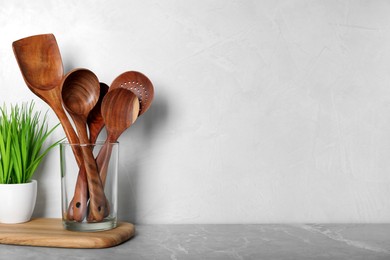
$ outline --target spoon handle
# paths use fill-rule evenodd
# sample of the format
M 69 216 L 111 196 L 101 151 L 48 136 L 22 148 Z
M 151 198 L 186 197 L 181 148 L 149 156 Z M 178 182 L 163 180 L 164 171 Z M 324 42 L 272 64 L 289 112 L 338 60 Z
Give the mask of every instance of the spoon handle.
M 84 162 L 83 155 L 79 145 L 80 141 L 74 129 L 65 113 L 63 109 L 54 103 L 51 104 L 49 103 L 56 114 L 64 130 L 66 136 L 70 144 L 76 144 L 71 146 L 72 150 L 80 170 L 78 175 L 77 180 L 74 197 L 68 206 L 67 219 L 76 221 L 81 222 L 85 218 L 87 210 L 88 188 L 87 184 L 87 180 Z
M 96 162 L 98 167 L 100 178 L 104 188 L 105 184 L 107 175 L 107 172 L 111 156 L 112 152 L 112 147 L 113 149 L 112 143 L 114 142 L 112 142 L 107 139 L 99 153 L 96 158 Z
M 81 149 L 78 145 L 75 145 L 80 143 L 79 139 L 65 112 L 61 106 L 55 102 L 50 101 L 58 99 L 58 93 L 54 91 L 50 91 L 44 92 L 43 91 L 44 95 L 37 91 L 36 90 L 36 94 L 42 98 L 52 109 L 55 113 L 61 124 L 67 138 L 70 144 L 76 144 L 71 146 L 72 150 L 80 170 L 77 180 L 77 186 L 74 197 L 76 198 L 71 201 L 67 215 L 67 219 L 71 220 L 75 220 L 80 222 L 84 219 L 86 215 L 87 207 L 86 203 L 88 196 L 87 191 L 87 181 L 85 171 L 84 161 Z
M 75 192 L 72 200 L 69 204 L 68 208 L 67 217 L 70 220 L 74 220 L 80 222 L 85 218 L 87 210 L 87 203 L 89 195 L 88 192 L 88 186 L 84 167 L 80 168 L 79 175 L 76 182 Z M 110 142 L 106 141 L 101 148 L 96 158 L 96 162 L 98 169 L 103 189 L 105 185 L 109 163 L 112 151 L 112 146 Z M 106 201 L 106 209 L 105 207 L 104 217 L 108 216 L 110 212 L 109 205 L 109 201 Z M 88 218 L 89 219 L 93 218 L 90 215 Z
M 65 112 L 60 104 L 56 104 L 59 102 L 54 102 L 51 100 L 55 100 L 60 99 L 57 92 L 55 91 L 48 91 L 44 93 L 47 97 L 41 97 L 41 99 L 45 101 L 52 109 L 58 118 L 67 138 L 70 144 L 79 144 L 79 139 L 70 121 Z M 83 165 L 83 160 L 81 151 L 78 146 L 74 145 L 72 145 L 72 149 L 77 163 L 79 167 Z M 34 94 L 40 96 L 40 92 Z
M 109 164 L 112 151 L 112 143 L 110 143 L 108 139 L 107 139 L 101 148 L 96 158 L 96 162 L 98 169 L 103 188 L 105 187 L 106 178 L 107 174 L 108 166 Z M 104 217 L 107 217 L 110 213 L 108 207 L 104 213 Z
M 101 180 L 99 176 L 98 170 L 95 159 L 94 159 L 91 146 L 86 144 L 90 143 L 89 142 L 85 121 L 78 117 L 74 115 L 73 119 L 80 138 L 82 155 L 83 155 L 88 189 L 90 198 L 89 207 L 90 210 L 87 219 L 89 221 L 99 221 L 103 220 L 105 213 L 107 209 L 107 200 L 105 196 L 103 186 Z
M 88 191 L 88 187 L 86 174 L 84 165 L 81 165 L 77 179 L 74 194 L 72 199 L 68 206 L 67 217 L 68 220 L 73 220 L 78 222 L 82 222 L 86 216 L 87 212 Z
M 87 218 L 88 222 L 96 221 L 98 222 L 103 220 L 105 213 L 107 209 L 107 200 L 105 196 L 104 191 L 101 180 L 98 174 L 96 163 L 92 155 L 90 146 L 82 146 L 82 150 L 84 158 L 87 178 L 89 195 L 90 199 L 89 206 L 89 214 Z

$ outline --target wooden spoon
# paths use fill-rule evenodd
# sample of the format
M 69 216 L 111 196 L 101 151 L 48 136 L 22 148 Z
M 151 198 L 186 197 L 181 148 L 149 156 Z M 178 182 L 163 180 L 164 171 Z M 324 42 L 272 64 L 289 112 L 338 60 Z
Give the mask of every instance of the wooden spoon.
M 100 177 L 104 186 L 105 183 L 108 165 L 112 150 L 112 143 L 115 143 L 121 134 L 135 122 L 138 116 L 139 108 L 139 103 L 138 99 L 135 94 L 128 90 L 123 88 L 119 88 L 108 92 L 103 100 L 102 105 L 102 115 L 104 119 L 107 132 L 107 138 L 103 147 L 102 146 L 102 150 L 105 149 L 103 164 L 101 164 L 99 169 L 101 174 Z
M 79 140 L 61 104 L 61 82 L 64 75 L 61 55 L 55 38 L 53 34 L 45 34 L 27 37 L 16 41 L 12 44 L 14 53 L 25 82 L 31 91 L 43 100 L 53 109 L 59 120 L 70 143 L 77 144 Z M 74 153 L 79 166 L 83 165 L 83 161 L 80 149 L 74 146 Z
M 153 85 L 149 79 L 143 74 L 139 72 L 135 71 L 128 71 L 123 73 L 116 77 L 109 88 L 109 92 L 119 88 L 123 88 L 129 90 L 134 93 L 137 97 L 139 101 L 140 107 L 138 115 L 145 113 L 149 108 L 153 100 L 154 94 L 154 90 Z M 99 153 L 96 159 L 102 181 L 103 180 L 105 180 L 107 172 L 106 171 L 108 163 L 110 157 L 106 153 L 105 147 L 103 147 Z M 103 181 L 103 186 L 105 182 Z
M 129 127 L 134 123 L 138 116 L 139 108 L 139 102 L 135 94 L 128 90 L 120 88 L 113 91 L 108 92 L 103 99 L 101 110 L 104 120 L 107 133 L 107 137 L 105 142 L 98 155 L 101 159 L 99 170 L 101 174 L 100 178 L 104 188 L 107 172 L 112 150 L 112 144 L 116 142 L 120 135 Z M 109 211 L 107 209 L 104 215 L 105 218 L 109 215 Z M 88 219 L 92 218 L 88 215 Z
M 96 76 L 90 71 L 86 69 L 77 69 L 68 73 L 65 77 L 62 83 L 62 98 L 65 108 L 72 118 L 78 132 L 81 145 L 81 149 L 84 160 L 86 176 L 90 200 L 90 214 L 89 221 L 99 221 L 103 220 L 107 205 L 106 204 L 106 199 L 101 181 L 98 172 L 96 163 L 93 156 L 87 132 L 86 124 L 87 118 L 90 112 L 96 104 L 99 98 L 100 88 L 99 82 Z M 74 203 L 78 203 L 80 201 L 75 201 Z
M 83 221 L 86 215 L 87 211 L 88 192 L 87 181 L 84 168 L 81 168 L 76 183 L 74 196 L 69 204 L 68 210 L 68 214 L 67 218 L 70 220 L 75 220 L 79 222 Z M 94 107 L 89 114 L 87 120 L 87 124 L 89 131 L 89 140 L 91 145 L 95 144 L 99 134 L 104 126 L 104 122 L 103 118 L 101 114 L 101 105 L 103 98 L 108 91 L 109 87 L 104 83 L 100 83 L 100 92 L 99 99 Z

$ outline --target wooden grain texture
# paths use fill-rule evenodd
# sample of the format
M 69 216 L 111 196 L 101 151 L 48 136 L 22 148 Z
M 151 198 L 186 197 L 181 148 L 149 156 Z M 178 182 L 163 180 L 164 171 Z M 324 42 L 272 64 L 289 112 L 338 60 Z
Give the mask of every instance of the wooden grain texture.
M 32 246 L 71 248 L 104 248 L 116 246 L 130 239 L 135 234 L 135 228 L 133 224 L 125 222 L 119 222 L 117 228 L 108 231 L 92 232 L 77 232 L 65 230 L 62 224 L 62 220 L 53 218 L 37 218 L 25 223 L 19 224 L 0 224 L 0 244 L 6 244 Z
M 139 115 L 141 115 L 147 111 L 151 105 L 154 97 L 154 88 L 152 83 L 149 78 L 148 78 L 143 74 L 139 72 L 135 71 L 128 71 L 121 74 L 115 78 L 110 87 L 109 92 L 117 88 L 124 88 L 129 90 L 135 94 L 139 100 L 140 106 Z
M 110 160 L 112 149 L 111 143 L 115 143 L 121 134 L 135 122 L 138 116 L 140 103 L 136 95 L 132 92 L 123 88 L 118 88 L 111 91 L 109 90 L 103 99 L 101 109 L 102 116 L 103 116 L 107 133 L 107 137 L 103 147 L 97 156 L 96 161 L 99 168 L 100 177 L 104 187 L 107 174 L 108 165 Z
M 78 135 L 81 144 L 88 144 L 89 140 L 86 125 L 88 115 L 99 100 L 100 86 L 97 76 L 90 70 L 82 68 L 78 68 L 73 70 L 66 74 L 62 81 L 62 98 L 64 107 L 72 118 L 76 128 Z M 102 221 L 104 217 L 108 215 L 109 209 L 103 187 L 92 151 L 90 147 L 83 145 L 81 149 L 83 156 L 88 190 L 90 199 L 89 208 L 88 221 Z M 73 215 L 77 221 L 81 221 L 86 213 L 87 209 L 85 204 L 87 200 L 87 194 L 83 194 L 84 198 L 71 201 L 76 205 L 73 208 Z M 82 207 L 76 207 L 77 203 L 83 205 Z M 84 173 L 81 170 L 79 174 Z M 76 193 L 79 190 L 76 188 Z M 79 220 L 77 216 L 81 217 Z M 78 183 L 76 187 L 79 187 Z
M 61 100 L 61 84 L 64 74 L 62 59 L 56 39 L 53 34 L 43 34 L 41 35 L 36 35 L 24 38 L 13 42 L 12 47 L 24 80 L 30 90 L 48 104 L 56 114 L 63 128 L 69 142 L 74 144 L 79 143 L 78 137 L 72 126 L 72 125 L 63 108 Z M 74 149 L 74 153 L 79 166 L 83 164 L 82 154 L 80 149 Z

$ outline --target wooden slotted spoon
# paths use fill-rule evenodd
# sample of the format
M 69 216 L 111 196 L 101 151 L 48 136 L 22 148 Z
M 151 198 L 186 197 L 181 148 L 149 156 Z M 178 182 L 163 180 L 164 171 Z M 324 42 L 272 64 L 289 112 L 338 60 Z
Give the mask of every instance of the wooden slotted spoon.
M 140 103 L 140 108 L 139 115 L 141 115 L 147 111 L 151 105 L 154 97 L 154 88 L 152 83 L 149 78 L 140 72 L 136 71 L 128 71 L 121 74 L 115 78 L 110 87 L 110 91 L 120 87 L 125 88 L 129 90 L 135 94 L 138 98 Z

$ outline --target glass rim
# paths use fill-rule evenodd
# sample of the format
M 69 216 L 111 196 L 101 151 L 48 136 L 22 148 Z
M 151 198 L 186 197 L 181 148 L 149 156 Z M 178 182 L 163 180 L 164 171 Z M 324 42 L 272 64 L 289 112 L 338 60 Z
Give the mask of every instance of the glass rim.
M 79 143 L 70 143 L 67 141 L 63 141 L 59 143 L 61 147 L 62 146 L 89 146 L 104 145 L 105 143 L 105 141 L 99 140 L 94 143 L 87 143 L 83 144 Z M 119 145 L 119 142 L 117 141 L 115 142 L 109 142 L 109 144 L 114 145 Z

